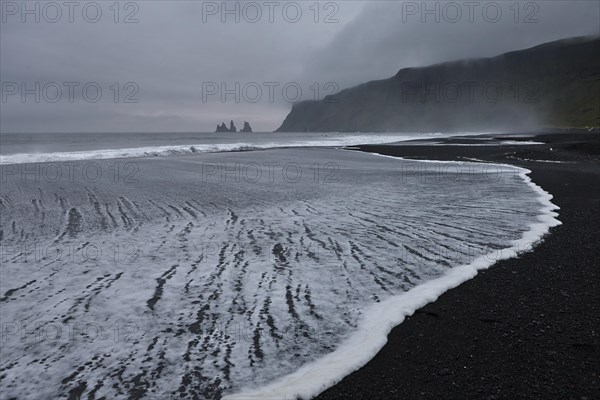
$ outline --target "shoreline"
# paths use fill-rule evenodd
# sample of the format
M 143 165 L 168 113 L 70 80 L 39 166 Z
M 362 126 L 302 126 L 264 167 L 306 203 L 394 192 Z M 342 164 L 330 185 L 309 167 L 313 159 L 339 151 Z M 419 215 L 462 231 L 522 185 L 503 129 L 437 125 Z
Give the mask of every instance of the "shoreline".
M 323 388 L 340 378 L 340 374 L 331 374 L 327 371 L 338 369 L 359 368 L 381 350 L 390 331 L 423 307 L 434 302 L 445 293 L 476 277 L 480 273 L 492 267 L 500 260 L 518 257 L 521 253 L 529 251 L 544 239 L 552 227 L 561 225 L 557 211 L 558 207 L 551 202 L 553 196 L 529 179 L 530 170 L 507 164 L 489 163 L 493 165 L 511 168 L 518 172 L 519 178 L 537 194 L 537 200 L 540 206 L 537 222 L 532 222 L 520 238 L 513 241 L 512 246 L 480 256 L 468 263 L 456 266 L 443 275 L 418 285 L 404 293 L 393 296 L 364 310 L 365 315 L 356 332 L 344 340 L 335 351 L 303 366 L 291 374 L 282 377 L 264 386 L 224 396 L 222 400 L 276 399 L 311 398 Z M 454 163 L 457 161 L 441 161 L 419 160 L 415 162 L 430 162 L 438 164 Z M 387 309 L 393 309 L 395 315 L 382 319 L 377 317 L 387 313 Z M 372 153 L 370 154 L 403 161 L 408 160 L 396 157 Z M 354 352 L 355 348 L 360 348 L 361 352 Z
M 598 154 L 600 139 L 597 134 L 537 134 L 527 139 L 546 143 L 530 146 L 446 146 L 422 144 L 403 144 L 354 146 L 359 150 L 415 160 L 470 161 L 501 163 L 529 169 L 532 181 L 553 196 L 552 202 L 560 207 L 559 218 L 563 225 L 553 228 L 532 251 L 496 263 L 486 270 L 479 271 L 478 276 L 443 294 L 435 301 L 418 310 L 390 332 L 387 344 L 366 365 L 344 378 L 341 382 L 320 394 L 316 399 L 465 398 L 600 398 L 600 364 L 598 360 L 600 295 L 596 293 L 600 278 L 595 263 L 600 257 L 600 245 L 593 241 L 600 224 L 596 221 L 600 211 L 600 166 Z
M 438 305 L 440 300 L 430 303 L 439 296 L 440 299 L 446 297 L 449 292 L 457 292 L 458 303 L 464 302 L 465 298 L 471 300 L 473 296 L 477 301 L 481 301 L 489 306 L 490 302 L 484 302 L 478 294 L 473 295 L 472 293 L 464 294 L 463 287 L 474 280 L 470 278 L 477 274 L 481 275 L 475 281 L 479 280 L 487 268 L 496 269 L 498 264 L 489 262 L 483 267 L 476 268 L 471 265 L 466 266 L 469 271 L 472 275 L 466 279 L 454 279 L 455 285 L 447 286 L 442 290 L 434 293 L 436 295 L 416 303 L 410 299 L 405 303 L 405 299 L 391 303 L 389 307 L 382 311 L 391 310 L 395 310 L 394 313 L 399 317 L 394 316 L 390 311 L 386 311 L 392 315 L 390 322 L 381 330 L 383 324 L 372 323 L 367 325 L 377 327 L 377 335 L 367 336 L 362 343 L 355 343 L 346 348 L 352 351 L 353 348 L 358 348 L 364 350 L 364 347 L 369 347 L 373 350 L 368 351 L 367 357 L 363 357 L 360 362 L 343 363 L 331 364 L 325 367 L 330 368 L 329 374 L 339 368 L 345 371 L 351 371 L 355 368 L 359 370 L 344 378 L 341 384 L 330 389 L 323 393 L 322 396 L 331 396 L 323 398 L 388 398 L 437 397 L 444 395 L 448 388 L 441 387 L 438 393 L 427 393 L 422 391 L 429 390 L 429 385 L 439 385 L 434 381 L 432 384 L 432 377 L 426 375 L 424 381 L 409 382 L 413 387 L 413 392 L 405 393 L 398 393 L 398 386 L 402 386 L 406 384 L 406 379 L 411 379 L 411 369 L 413 365 L 429 367 L 433 360 L 437 363 L 438 354 L 447 355 L 449 349 L 443 348 L 440 350 L 430 350 L 417 341 L 414 341 L 412 335 L 420 335 L 420 339 L 434 340 L 443 344 L 447 338 L 452 338 L 447 344 L 456 346 L 454 354 L 458 353 L 459 360 L 464 345 L 461 341 L 463 339 L 454 340 L 455 331 L 449 328 L 446 335 L 440 334 L 436 325 L 432 325 L 432 327 L 422 327 L 419 322 L 415 327 L 413 324 L 413 329 L 408 331 L 409 339 L 414 342 L 402 343 L 403 337 L 406 333 L 400 335 L 400 347 L 392 336 L 396 330 L 418 317 L 424 312 L 430 317 L 436 317 L 438 321 L 443 318 L 452 317 L 454 323 L 457 315 L 461 315 L 460 310 L 452 309 L 443 312 L 435 311 L 422 311 L 428 309 L 428 307 Z M 431 139 L 436 144 L 421 141 L 416 144 L 413 142 L 402 142 L 393 144 L 381 145 L 376 144 L 365 146 L 357 146 L 352 148 L 359 148 L 363 151 L 381 153 L 379 154 L 388 153 L 385 157 L 392 157 L 402 155 L 404 159 L 409 161 L 413 159 L 424 162 L 431 160 L 438 159 L 442 161 L 449 161 L 453 163 L 459 163 L 467 165 L 464 161 L 490 162 L 496 164 L 514 166 L 516 160 L 538 159 L 551 162 L 548 164 L 544 163 L 538 168 L 535 163 L 520 162 L 517 167 L 521 168 L 519 175 L 528 183 L 539 189 L 539 195 L 545 198 L 548 202 L 547 206 L 551 208 L 555 200 L 551 199 L 546 190 L 554 195 L 554 191 L 538 181 L 537 178 L 531 179 L 532 182 L 528 182 L 529 178 L 533 176 L 533 172 L 538 170 L 546 173 L 548 179 L 556 183 L 552 176 L 557 170 L 561 173 L 574 174 L 586 173 L 590 176 L 580 181 L 576 180 L 566 180 L 569 182 L 576 182 L 581 186 L 575 191 L 566 191 L 567 194 L 579 193 L 585 200 L 590 200 L 598 199 L 598 179 L 599 167 L 597 154 L 594 153 L 597 149 L 600 142 L 596 136 L 587 135 L 574 141 L 572 140 L 577 137 L 573 135 L 568 135 L 569 143 L 559 143 L 563 139 L 557 138 L 543 139 L 546 140 L 553 140 L 552 144 L 540 145 L 524 145 L 524 143 L 507 145 L 507 137 L 498 135 L 495 139 L 489 136 L 482 137 L 481 139 L 475 139 L 472 137 L 452 137 Z M 375 385 L 375 388 L 368 388 L 368 384 L 366 385 L 356 380 L 356 375 L 360 375 L 361 371 L 372 366 L 373 362 L 379 358 L 383 352 L 388 352 L 396 357 L 391 361 L 387 360 L 383 367 L 376 365 L 366 376 L 367 382 Z M 575 343 L 574 347 L 580 351 L 587 351 L 591 348 L 593 355 L 597 360 L 597 334 L 594 335 L 590 345 L 587 339 L 580 340 Z M 407 364 L 408 368 L 407 373 L 402 376 L 389 376 L 385 374 L 397 367 L 398 360 Z M 410 349 L 416 349 L 425 348 L 425 353 L 416 358 L 404 361 L 404 353 L 406 350 L 404 346 Z M 593 223 L 596 219 L 598 202 L 596 200 L 595 207 L 584 207 L 584 211 L 589 211 L 585 216 L 587 223 Z M 504 321 L 498 318 L 494 315 L 490 317 L 484 315 L 483 319 L 477 316 L 481 321 L 490 324 L 499 324 Z M 470 318 L 458 318 L 458 325 L 460 329 L 470 329 L 469 325 L 473 323 Z M 593 318 L 597 313 L 598 305 L 597 297 L 592 298 L 592 303 L 597 305 L 592 308 L 590 312 L 585 313 L 586 319 L 589 314 Z M 308 370 L 315 377 L 315 381 L 324 374 L 322 372 L 328 370 L 315 368 L 314 370 L 308 368 L 304 370 Z M 150 171 L 155 171 L 151 168 L 159 168 L 161 167 L 149 159 L 140 159 L 140 162 L 150 167 Z M 587 228 L 586 232 L 590 235 L 587 241 L 591 242 L 590 246 L 594 245 L 593 240 L 593 235 L 598 231 L 597 227 Z M 341 153 L 347 156 L 361 156 L 357 153 L 351 154 L 350 148 L 341 148 L 342 151 L 336 150 L 335 154 Z M 598 249 L 594 247 L 591 252 L 585 254 L 592 264 L 598 258 L 593 251 Z M 552 212 L 548 209 L 548 213 L 544 213 L 544 201 L 541 201 L 540 211 L 539 215 L 546 215 L 552 220 Z M 327 387 L 333 382 L 343 378 L 344 374 L 338 373 L 335 379 L 329 380 L 326 385 L 321 385 L 321 388 Z M 390 192 L 389 188 L 384 188 L 380 194 L 379 198 L 384 199 L 388 196 Z M 445 146 L 442 142 L 460 144 L 465 141 L 464 146 Z M 350 387 L 349 394 L 344 392 L 338 392 L 343 385 Z M 591 279 L 597 278 L 598 275 L 588 273 L 586 277 L 588 285 L 591 277 Z M 319 393 L 321 389 L 319 389 L 308 394 L 304 393 L 305 399 L 314 394 Z M 135 199 L 135 188 L 132 187 L 132 192 L 128 194 L 128 198 Z M 509 322 L 511 327 L 517 326 L 523 321 L 511 322 Z M 590 290 L 594 290 L 596 285 L 597 279 L 590 284 Z M 484 294 L 490 289 L 484 285 L 480 285 Z M 70 227 L 75 230 L 76 225 L 74 222 L 67 227 L 67 234 Z M 470 394 L 466 397 L 482 397 L 477 391 L 477 394 Z M 211 154 L 206 157 L 218 158 L 222 156 L 215 154 Z M 231 155 L 231 157 L 239 161 L 239 158 L 243 155 Z M 496 398 L 497 394 L 485 395 L 483 397 Z M 531 142 L 531 137 L 526 137 L 522 139 L 525 142 Z M 574 236 L 575 242 L 581 241 L 581 236 Z M 500 382 L 509 382 L 512 378 L 503 378 Z M 575 269 L 579 266 L 575 264 L 573 265 L 568 265 L 568 268 Z M 475 342 L 480 339 L 478 332 L 475 332 Z M 194 169 L 189 169 L 188 163 L 185 163 L 186 166 L 185 171 L 194 171 Z M 559 282 L 568 281 L 568 277 L 563 276 Z M 535 282 L 530 284 L 529 289 L 537 287 Z M 478 355 L 477 350 L 471 353 L 472 358 Z M 504 359 L 494 361 L 495 363 L 501 365 Z M 563 212 L 561 209 L 559 219 L 563 221 Z M 465 397 L 465 395 L 457 394 L 451 397 Z M 352 190 L 356 191 L 356 182 L 354 181 Z M 573 296 L 578 295 L 581 291 L 575 290 Z M 547 225 L 542 231 L 545 233 L 549 228 Z M 508 309 L 515 310 L 514 303 Z M 460 382 L 454 376 L 452 382 Z M 513 283 L 510 281 L 510 285 L 506 285 L 510 290 Z M 103 163 L 107 165 L 110 160 L 104 160 Z M 320 160 L 327 159 L 327 157 L 320 156 Z M 595 190 L 594 194 L 589 193 L 590 189 Z M 533 236 L 536 236 L 541 230 L 537 230 Z M 121 185 L 118 181 L 110 184 Z M 596 186 L 590 186 L 590 182 L 594 182 Z M 382 209 L 388 208 L 384 202 Z M 530 267 L 526 265 L 522 269 L 526 270 Z M 599 319 L 596 316 L 596 320 L 591 320 L 592 324 Z M 158 176 L 154 173 L 150 173 L 149 176 Z M 539 253 L 537 247 L 533 254 Z M 206 162 L 207 160 L 203 159 L 197 162 Z M 514 397 L 513 393 L 505 397 Z M 135 219 L 135 214 L 130 214 L 131 217 Z M 598 375 L 597 372 L 593 379 L 597 379 Z M 475 147 L 470 145 L 474 143 L 478 144 Z M 358 389 L 351 385 L 359 385 Z M 535 397 L 529 393 L 527 397 Z M 177 156 L 173 161 L 180 160 Z M 589 386 L 594 387 L 595 381 Z M 546 221 L 540 221 L 542 226 Z M 490 342 L 487 348 L 494 344 Z M 446 367 L 453 365 L 445 363 Z M 396 326 L 391 333 L 389 330 Z M 503 397 L 504 393 L 500 393 L 500 397 Z M 395 161 L 388 160 L 391 164 Z M 504 143 L 500 147 L 498 143 Z M 169 159 L 165 159 L 165 162 L 169 162 Z M 431 161 L 435 164 L 439 161 Z M 560 248 L 561 240 L 557 248 Z M 387 340 L 388 343 L 382 349 Z M 428 368 L 427 373 L 432 372 Z M 577 373 L 581 376 L 581 370 Z M 560 207 L 562 204 L 555 203 Z M 529 256 L 530 252 L 524 255 Z M 494 286 L 493 279 L 491 286 Z M 482 140 L 486 143 L 482 145 Z M 268 152 L 263 154 L 268 156 Z M 511 197 L 507 195 L 507 200 Z M 84 210 L 79 205 L 78 208 Z M 570 262 L 574 258 L 567 260 Z M 143 389 L 142 385 L 138 388 Z M 596 139 L 591 141 L 587 139 Z M 372 156 L 366 156 L 367 159 Z M 524 236 L 521 240 L 525 240 Z M 595 370 L 592 366 L 591 370 Z M 473 378 L 472 374 L 469 378 Z M 303 380 L 299 380 L 300 384 Z M 437 380 L 438 375 L 435 375 Z M 448 289 L 451 287 L 455 289 Z M 365 390 L 362 389 L 364 385 Z

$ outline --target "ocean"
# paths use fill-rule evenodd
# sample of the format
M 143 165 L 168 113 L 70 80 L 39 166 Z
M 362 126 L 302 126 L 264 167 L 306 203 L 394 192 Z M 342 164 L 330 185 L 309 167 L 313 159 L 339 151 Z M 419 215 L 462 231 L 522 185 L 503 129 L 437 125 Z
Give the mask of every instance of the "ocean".
M 341 148 L 358 144 L 395 142 L 424 136 L 400 134 L 67 134 L 3 135 L 1 144 L 0 239 L 2 263 L 0 275 L 2 398 L 55 398 L 81 395 L 86 398 L 237 398 L 276 399 L 314 396 L 368 361 L 384 346 L 387 333 L 406 316 L 499 260 L 531 249 L 557 220 L 551 196 L 532 183 L 523 169 L 506 165 L 469 162 L 427 162 L 380 156 Z M 431 134 L 434 139 L 450 135 Z
M 343 146 L 371 143 L 385 143 L 415 139 L 448 137 L 448 134 L 439 133 L 425 134 L 414 133 L 384 134 L 370 134 L 358 133 L 354 134 L 334 133 L 212 133 L 69 133 L 1 133 L 0 164 L 36 163 L 40 162 L 126 158 L 149 156 L 158 156 L 210 152 L 255 150 L 279 147 Z

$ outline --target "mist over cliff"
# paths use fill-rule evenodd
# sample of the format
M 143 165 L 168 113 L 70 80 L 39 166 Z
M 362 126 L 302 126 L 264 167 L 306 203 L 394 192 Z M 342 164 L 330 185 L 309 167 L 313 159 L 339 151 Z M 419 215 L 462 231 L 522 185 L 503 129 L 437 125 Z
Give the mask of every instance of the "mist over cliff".
M 600 126 L 600 39 L 579 37 L 548 43 L 528 49 L 507 53 L 494 57 L 450 62 L 419 68 L 405 68 L 389 79 L 368 82 L 342 91 L 318 101 L 307 101 L 295 104 L 277 132 L 328 131 L 351 132 L 426 131 L 509 131 L 547 127 L 573 127 Z

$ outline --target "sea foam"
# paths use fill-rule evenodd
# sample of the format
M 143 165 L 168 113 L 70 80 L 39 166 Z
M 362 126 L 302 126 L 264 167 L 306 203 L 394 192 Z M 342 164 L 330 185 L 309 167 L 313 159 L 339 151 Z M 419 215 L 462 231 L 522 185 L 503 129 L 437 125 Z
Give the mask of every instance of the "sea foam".
M 6 396 L 26 399 L 62 397 L 86 384 L 85 398 L 94 390 L 96 397 L 118 398 L 132 394 L 154 398 L 235 396 L 261 398 L 311 397 L 366 363 L 384 344 L 389 331 L 415 310 L 497 260 L 525 251 L 557 222 L 550 196 L 529 181 L 526 170 L 494 164 L 421 162 L 373 156 L 364 152 L 298 148 L 243 152 L 206 153 L 199 157 L 167 157 L 136 160 L 140 172 L 136 183 L 126 184 L 109 177 L 93 185 L 80 174 L 60 184 L 45 180 L 27 182 L 12 174 L 3 182 L 2 217 L 9 229 L 3 230 L 2 321 L 10 328 L 0 349 Z M 236 171 L 235 165 L 280 165 L 277 173 L 250 180 L 242 176 L 202 175 L 206 164 L 219 165 L 223 171 Z M 53 327 L 63 330 L 58 341 L 43 333 Z M 288 164 L 305 173 L 282 175 Z M 97 160 L 99 166 L 111 167 L 111 160 Z M 331 169 L 322 169 L 325 160 Z
M 223 400 L 278 399 L 309 399 L 340 382 L 343 378 L 362 367 L 378 353 L 387 342 L 387 337 L 393 328 L 400 324 L 417 310 L 430 303 L 435 301 L 444 293 L 475 277 L 480 270 L 487 269 L 498 261 L 514 257 L 533 248 L 551 228 L 562 224 L 557 218 L 559 207 L 551 202 L 553 196 L 534 183 L 528 175 L 530 170 L 505 164 L 493 164 L 504 167 L 514 168 L 525 183 L 533 189 L 541 206 L 537 221 L 529 225 L 529 230 L 523 233 L 520 239 L 513 241 L 512 246 L 477 258 L 472 263 L 452 268 L 440 277 L 421 284 L 404 293 L 389 298 L 382 302 L 374 304 L 366 309 L 356 331 L 334 351 L 263 387 L 247 389 L 224 397 Z M 456 161 L 419 160 L 418 162 L 436 163 L 465 164 Z M 373 155 L 404 160 L 403 158 L 377 154 Z

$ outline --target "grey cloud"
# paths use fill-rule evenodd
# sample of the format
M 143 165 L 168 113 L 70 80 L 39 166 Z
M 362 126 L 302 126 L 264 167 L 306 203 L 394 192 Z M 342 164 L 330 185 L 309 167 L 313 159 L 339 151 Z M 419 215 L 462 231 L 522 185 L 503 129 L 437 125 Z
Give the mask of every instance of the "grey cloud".
M 324 79 L 335 79 L 344 87 L 370 80 L 391 77 L 401 68 L 423 66 L 441 62 L 469 58 L 494 56 L 505 52 L 527 48 L 546 42 L 574 36 L 596 35 L 600 34 L 600 3 L 593 1 L 521 1 L 517 10 L 514 2 L 466 2 L 462 1 L 452 2 L 396 2 L 376 1 L 369 4 L 358 18 L 339 33 L 329 47 L 315 53 L 307 63 L 310 67 L 306 72 L 307 76 L 320 76 Z M 495 15 L 496 8 L 501 14 Z
M 329 81 L 342 88 L 364 81 L 391 76 L 401 67 L 422 65 L 466 57 L 489 56 L 559 38 L 598 32 L 598 2 L 539 2 L 539 22 L 535 24 L 514 24 L 507 17 L 496 24 L 481 22 L 437 23 L 403 22 L 400 2 L 337 2 L 339 9 L 335 15 L 339 23 L 322 24 L 324 17 L 334 9 L 320 9 L 318 24 L 308 8 L 313 2 L 301 3 L 305 13 L 298 23 L 289 23 L 276 14 L 274 24 L 265 19 L 255 23 L 220 22 L 219 16 L 211 16 L 205 24 L 202 20 L 202 2 L 138 2 L 137 24 L 114 23 L 107 7 L 113 3 L 101 2 L 105 13 L 100 22 L 91 25 L 80 18 L 71 23 L 63 19 L 56 23 L 22 23 L 12 18 L 0 24 L 0 76 L 2 82 L 80 82 L 96 82 L 103 88 L 103 100 L 93 104 L 86 103 L 79 96 L 74 103 L 22 102 L 15 95 L 0 108 L 0 131 L 210 131 L 220 121 L 233 118 L 251 120 L 256 130 L 274 130 L 283 119 L 291 106 L 279 89 L 285 83 L 295 82 L 301 87 L 304 99 L 331 93 L 325 86 Z M 275 82 L 280 84 L 272 103 L 265 88 L 261 100 L 255 104 L 243 98 L 236 104 L 230 95 L 224 104 L 218 95 L 202 100 L 202 82 L 224 83 L 230 89 L 236 84 Z M 138 104 L 113 103 L 110 87 L 115 83 L 135 82 L 139 87 Z

